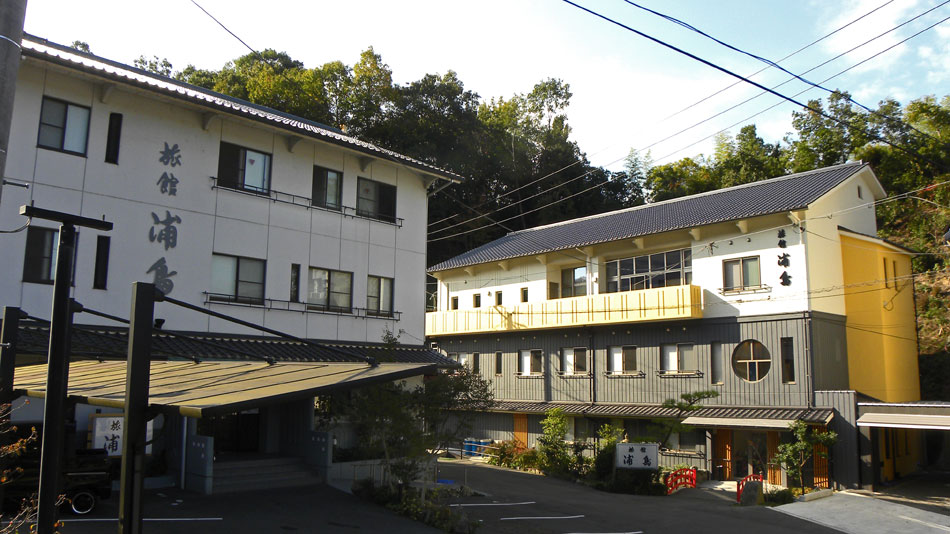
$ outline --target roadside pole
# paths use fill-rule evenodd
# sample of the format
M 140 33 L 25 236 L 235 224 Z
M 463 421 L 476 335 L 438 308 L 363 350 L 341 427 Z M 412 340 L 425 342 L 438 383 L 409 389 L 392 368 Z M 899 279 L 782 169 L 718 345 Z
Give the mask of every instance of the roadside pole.
M 0 199 L 2 199 L 3 179 L 5 175 L 5 169 L 14 102 L 14 98 L 21 53 L 21 45 L 27 0 L 3 0 L 0 4 Z

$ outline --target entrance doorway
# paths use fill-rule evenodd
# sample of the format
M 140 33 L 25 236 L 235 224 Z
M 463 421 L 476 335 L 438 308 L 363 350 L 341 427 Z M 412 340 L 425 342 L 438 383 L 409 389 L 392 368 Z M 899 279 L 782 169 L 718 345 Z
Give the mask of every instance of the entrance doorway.
M 260 413 L 257 409 L 237 413 L 203 418 L 198 421 L 198 433 L 204 435 L 214 437 L 214 453 L 218 457 L 237 454 L 260 453 Z
M 733 478 L 742 478 L 750 474 L 757 474 L 768 475 L 768 462 L 767 433 L 763 431 L 735 430 L 733 434 Z

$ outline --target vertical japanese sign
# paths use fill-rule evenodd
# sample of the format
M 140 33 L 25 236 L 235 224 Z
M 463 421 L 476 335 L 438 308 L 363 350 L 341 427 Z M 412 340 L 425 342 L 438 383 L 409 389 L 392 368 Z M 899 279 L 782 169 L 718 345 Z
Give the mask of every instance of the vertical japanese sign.
M 638 469 L 647 469 L 654 470 L 658 469 L 658 443 L 617 443 L 616 448 L 616 458 L 615 465 L 617 468 Z
M 152 226 L 149 230 L 148 236 L 149 242 L 162 246 L 164 251 L 177 247 L 178 238 L 178 226 L 182 221 L 181 217 L 173 214 L 166 209 L 164 218 L 155 212 L 151 212 Z M 160 193 L 164 195 L 177 197 L 179 181 L 174 174 L 173 169 L 182 165 L 180 149 L 177 142 L 170 146 L 164 141 L 164 147 L 160 152 L 159 162 L 167 168 L 161 175 L 156 183 Z M 155 287 L 166 294 L 170 294 L 174 288 L 174 282 L 172 278 L 178 273 L 169 267 L 164 255 L 151 264 L 145 274 L 152 274 Z
M 121 456 L 122 450 L 123 422 L 123 414 L 96 415 L 92 415 L 92 437 L 91 441 L 93 449 L 106 449 L 108 456 Z M 146 441 L 151 441 L 153 434 L 153 421 L 147 422 L 146 437 Z M 151 454 L 152 447 L 150 444 L 146 446 L 146 454 Z
M 791 258 L 790 254 L 784 251 L 787 247 L 786 236 L 786 231 L 783 229 L 779 229 L 777 234 L 778 240 L 778 247 L 782 249 L 783 253 L 778 256 L 778 266 L 785 268 L 779 277 L 780 282 L 782 286 L 790 286 L 792 282 L 792 276 L 788 273 L 787 268 L 789 268 L 791 264 L 790 258 Z

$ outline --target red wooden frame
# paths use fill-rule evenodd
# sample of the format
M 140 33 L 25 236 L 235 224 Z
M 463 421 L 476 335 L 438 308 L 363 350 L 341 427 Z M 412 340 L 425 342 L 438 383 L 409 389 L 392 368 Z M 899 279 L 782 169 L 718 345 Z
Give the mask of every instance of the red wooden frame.
M 746 483 L 752 481 L 756 481 L 763 482 L 763 476 L 760 474 L 750 474 L 739 481 L 737 485 L 737 503 L 741 503 L 741 497 L 744 487 Z
M 674 471 L 668 476 L 667 481 L 668 495 L 673 493 L 678 489 L 685 487 L 695 488 L 697 472 L 695 467 L 691 468 L 684 468 Z

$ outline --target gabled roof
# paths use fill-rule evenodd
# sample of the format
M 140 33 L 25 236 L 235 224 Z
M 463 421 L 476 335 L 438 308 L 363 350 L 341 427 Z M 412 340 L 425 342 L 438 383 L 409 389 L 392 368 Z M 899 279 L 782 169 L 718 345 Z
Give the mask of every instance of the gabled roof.
M 347 135 L 335 128 L 216 92 L 185 83 L 45 40 L 25 33 L 21 44 L 23 55 L 63 66 L 97 76 L 182 100 L 222 113 L 239 116 L 286 130 L 294 134 L 345 147 L 372 156 L 398 163 L 432 176 L 456 182 L 464 180 L 462 176 Z
M 496 240 L 430 267 L 430 273 L 478 264 L 575 248 L 636 237 L 771 214 L 803 209 L 868 165 L 857 162 L 844 164 L 645 205 L 514 232 Z

